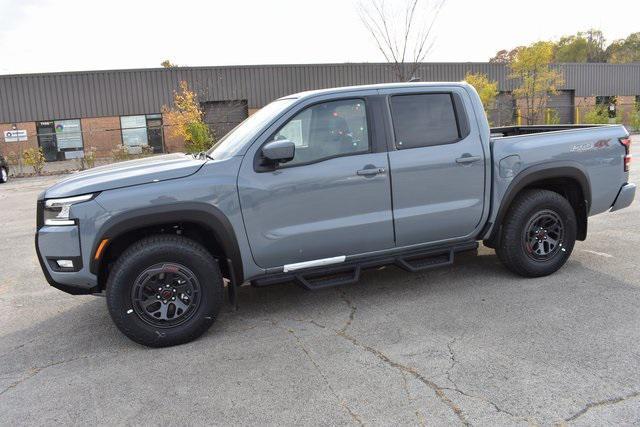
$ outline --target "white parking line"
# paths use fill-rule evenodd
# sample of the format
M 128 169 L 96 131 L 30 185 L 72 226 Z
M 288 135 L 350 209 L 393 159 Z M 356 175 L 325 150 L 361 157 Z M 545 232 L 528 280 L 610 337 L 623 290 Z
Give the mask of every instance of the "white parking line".
M 591 253 L 592 254 L 602 256 L 607 258 L 611 258 L 614 256 L 607 253 L 600 252 L 589 250 L 583 250 L 583 252 Z

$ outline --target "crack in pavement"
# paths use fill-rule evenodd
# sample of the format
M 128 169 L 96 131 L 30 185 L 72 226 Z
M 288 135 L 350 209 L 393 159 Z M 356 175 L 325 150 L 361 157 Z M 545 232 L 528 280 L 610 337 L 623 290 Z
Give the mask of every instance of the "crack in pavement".
M 464 426 L 469 426 L 470 422 L 466 418 L 462 410 L 444 393 L 443 389 L 434 382 L 424 376 L 414 368 L 406 366 L 393 360 L 388 356 L 382 352 L 372 347 L 360 342 L 354 337 L 350 335 L 346 332 L 353 322 L 357 308 L 354 303 L 350 300 L 342 289 L 337 289 L 338 293 L 343 301 L 349 306 L 350 310 L 349 316 L 343 327 L 339 330 L 335 331 L 337 335 L 349 341 L 355 346 L 359 347 L 375 356 L 386 364 L 412 376 L 434 391 L 439 400 L 450 408 Z
M 411 395 L 409 390 L 407 378 L 404 372 L 402 371 L 401 370 L 401 374 L 403 381 L 403 387 L 409 401 L 412 405 L 414 402 L 414 400 Z M 419 408 L 415 408 L 415 413 L 418 423 L 421 427 L 426 425 L 426 421 L 424 417 L 420 411 Z
M 320 375 L 331 392 L 338 401 L 340 405 L 350 416 L 354 422 L 364 427 L 364 424 L 360 418 L 357 413 L 352 410 L 344 399 L 342 399 L 332 386 L 324 372 L 320 366 L 312 356 L 306 347 L 303 342 L 293 329 L 288 329 L 288 332 L 295 338 L 297 343 L 300 348 L 305 354 Z
M 24 382 L 32 378 L 44 370 L 51 367 L 75 361 L 80 359 L 84 359 L 90 356 L 79 356 L 74 358 L 61 360 L 62 361 L 53 362 L 43 366 L 31 368 L 29 372 L 26 376 L 11 384 L 1 391 L 0 392 L 0 396 L 12 389 L 16 388 L 18 386 Z
M 455 355 L 454 351 L 452 347 L 455 342 L 456 342 L 457 338 L 453 338 L 450 342 L 447 343 L 447 347 L 449 352 L 449 356 L 451 363 L 449 367 L 446 371 L 445 373 L 448 380 L 450 382 L 454 385 L 455 388 L 459 388 L 458 387 L 456 383 L 451 377 L 451 372 L 458 362 L 455 357 Z
M 340 332 L 344 333 L 351 325 L 354 319 L 357 308 L 347 296 L 344 290 L 338 288 L 337 291 L 343 301 L 348 305 L 350 309 L 350 313 L 348 319 L 343 326 L 340 331 Z
M 531 424 L 538 425 L 537 421 L 529 417 L 522 416 L 513 413 L 501 407 L 497 404 L 484 396 L 473 395 L 460 389 L 456 382 L 452 377 L 452 370 L 459 362 L 456 357 L 453 347 L 458 338 L 456 337 L 446 344 L 449 352 L 449 356 L 451 363 L 445 374 L 447 379 L 454 387 L 442 387 L 444 389 L 453 391 L 470 398 L 480 400 L 492 406 L 497 412 L 506 414 L 516 419 L 526 421 Z
M 592 409 L 598 407 L 613 405 L 624 401 L 630 399 L 640 396 L 640 390 L 626 395 L 607 399 L 595 402 L 590 402 L 585 405 L 585 407 L 573 415 L 565 419 L 564 421 L 569 422 L 574 421 L 580 417 L 584 415 Z
M 337 331 L 337 335 L 349 341 L 354 345 L 372 354 L 388 365 L 401 371 L 409 374 L 433 390 L 436 395 L 440 400 L 442 402 L 450 408 L 464 426 L 469 426 L 470 422 L 466 418 L 462 410 L 444 393 L 443 388 L 438 385 L 424 376 L 414 368 L 406 366 L 398 362 L 393 360 L 388 356 L 382 352 L 372 347 L 360 342 L 354 337 L 342 331 Z

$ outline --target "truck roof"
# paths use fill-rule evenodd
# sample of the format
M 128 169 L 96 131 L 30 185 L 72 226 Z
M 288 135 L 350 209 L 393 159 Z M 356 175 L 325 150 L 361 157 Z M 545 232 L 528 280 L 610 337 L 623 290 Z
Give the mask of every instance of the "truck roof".
M 387 83 L 363 85 L 350 86 L 329 88 L 323 89 L 305 91 L 285 96 L 279 99 L 290 99 L 294 98 L 299 99 L 317 96 L 319 95 L 358 91 L 403 88 L 436 87 L 450 86 L 463 87 L 469 86 L 467 82 L 461 81 L 463 82 L 418 82 L 396 83 Z

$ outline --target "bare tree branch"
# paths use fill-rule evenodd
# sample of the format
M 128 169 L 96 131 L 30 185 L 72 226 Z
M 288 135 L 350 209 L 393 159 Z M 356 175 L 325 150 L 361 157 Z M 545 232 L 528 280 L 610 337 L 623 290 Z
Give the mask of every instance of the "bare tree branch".
M 394 0 L 391 6 L 383 0 L 360 0 L 358 10 L 361 21 L 374 40 L 378 49 L 382 54 L 387 62 L 391 63 L 396 78 L 400 81 L 405 81 L 414 77 L 420 65 L 434 46 L 433 31 L 436 21 L 446 0 Z

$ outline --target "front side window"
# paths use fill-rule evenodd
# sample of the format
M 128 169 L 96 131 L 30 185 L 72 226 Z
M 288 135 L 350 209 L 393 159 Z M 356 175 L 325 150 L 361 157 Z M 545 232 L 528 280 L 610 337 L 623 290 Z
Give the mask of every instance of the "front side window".
M 290 139 L 296 146 L 294 159 L 287 163 L 286 166 L 300 164 L 317 162 L 334 157 L 369 152 L 369 141 L 365 102 L 361 99 L 351 99 L 347 100 L 332 101 L 314 105 L 303 110 L 286 123 L 269 141 Z
M 457 122 L 452 95 L 447 93 L 443 94 L 432 94 L 400 95 L 393 96 L 390 101 L 395 137 L 396 149 L 406 149 L 446 144 L 457 142 L 460 138 L 460 133 Z

